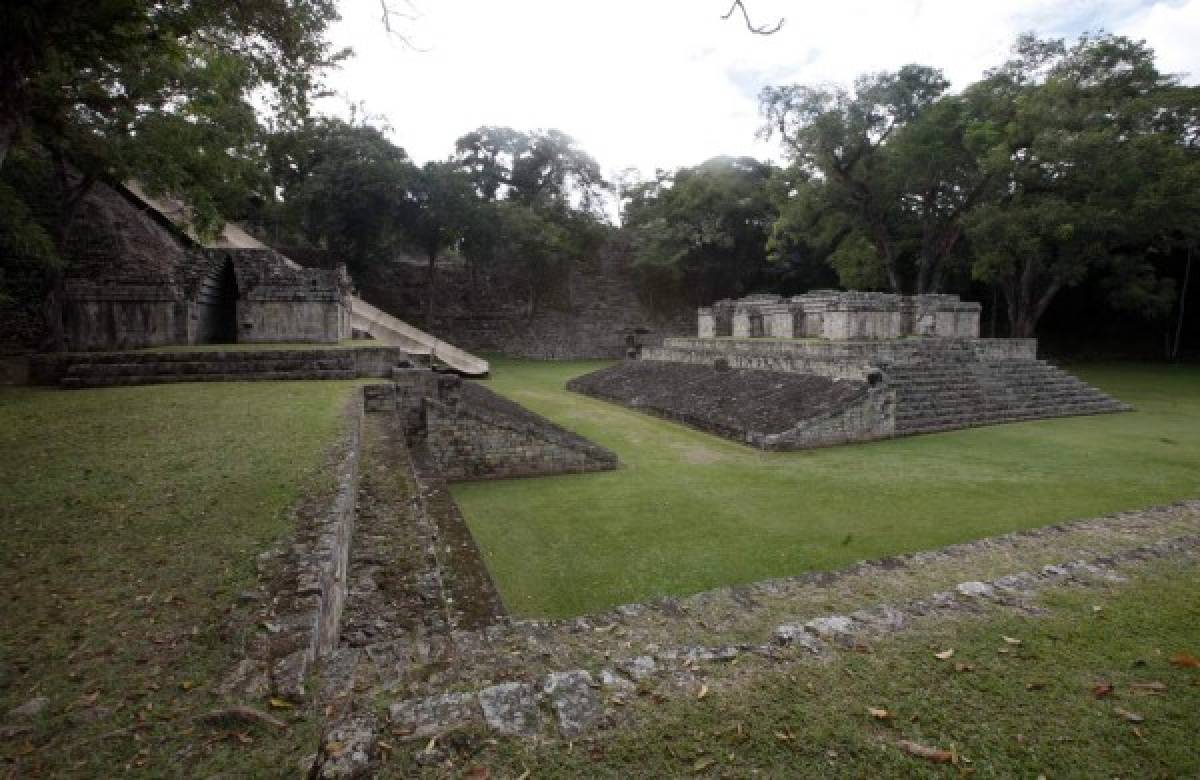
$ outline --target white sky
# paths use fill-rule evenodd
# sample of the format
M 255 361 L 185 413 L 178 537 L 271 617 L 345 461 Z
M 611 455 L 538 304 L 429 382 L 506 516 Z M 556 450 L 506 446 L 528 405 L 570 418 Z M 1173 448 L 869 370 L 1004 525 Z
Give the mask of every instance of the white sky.
M 448 157 L 457 137 L 485 123 L 527 129 L 555 127 L 571 135 L 611 173 L 632 165 L 648 176 L 656 169 L 696 164 L 720 153 L 779 158 L 776 146 L 754 140 L 760 124 L 756 94 L 766 84 L 831 82 L 848 83 L 860 73 L 917 62 L 942 68 L 956 89 L 979 77 L 984 69 L 1003 61 L 1018 32 L 1068 37 L 1099 28 L 1149 41 L 1164 71 L 1200 77 L 1200 0 L 744 0 L 756 25 L 787 18 L 782 31 L 768 38 L 749 34 L 740 18 L 721 21 L 730 0 L 412 0 L 420 14 L 415 21 L 396 20 L 422 52 L 389 37 L 382 25 L 379 0 L 341 0 L 342 21 L 334 30 L 335 44 L 353 47 L 356 56 L 330 79 L 340 96 L 325 103 L 325 111 L 345 115 L 351 101 L 391 125 L 393 139 L 419 162 Z M 396 10 L 407 10 L 403 0 L 388 0 Z

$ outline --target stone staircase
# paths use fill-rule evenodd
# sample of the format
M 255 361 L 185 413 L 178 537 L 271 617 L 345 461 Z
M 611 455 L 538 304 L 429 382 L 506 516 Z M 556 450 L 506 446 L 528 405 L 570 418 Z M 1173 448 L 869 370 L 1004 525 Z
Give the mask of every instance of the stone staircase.
M 895 434 L 906 435 L 1027 420 L 1128 411 L 1132 408 L 1045 361 L 1036 359 L 1017 359 L 1004 361 L 948 360 L 888 366 L 884 370 L 896 393 Z
M 354 379 L 357 374 L 354 356 L 347 350 L 274 350 L 101 353 L 74 357 L 66 367 L 60 382 L 65 388 L 82 388 L 192 382 L 278 380 L 305 380 Z

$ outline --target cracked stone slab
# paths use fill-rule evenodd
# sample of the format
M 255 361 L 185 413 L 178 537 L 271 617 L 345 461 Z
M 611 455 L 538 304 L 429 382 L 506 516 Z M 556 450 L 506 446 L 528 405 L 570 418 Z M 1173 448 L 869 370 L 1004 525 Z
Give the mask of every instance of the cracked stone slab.
M 852 642 L 860 627 L 852 618 L 842 615 L 833 615 L 813 619 L 804 624 L 805 629 L 818 637 L 827 641 L 836 641 L 844 644 Z
M 634 658 L 621 660 L 616 662 L 617 669 L 636 682 L 652 675 L 657 671 L 658 665 L 652 656 L 639 656 Z
M 979 581 L 968 581 L 957 584 L 955 587 L 956 592 L 963 596 L 974 598 L 990 598 L 995 595 L 995 588 L 991 585 L 987 583 Z
M 624 676 L 611 669 L 602 669 L 599 675 L 601 685 L 604 689 L 620 691 L 632 691 L 636 689 L 636 685 Z
M 559 732 L 567 739 L 575 738 L 599 725 L 603 717 L 603 710 L 600 700 L 593 687 L 593 679 L 589 672 L 582 670 L 552 673 L 546 677 L 543 687 L 543 692 L 550 700 L 558 720 Z
M 823 653 L 823 643 L 812 634 L 808 630 L 804 624 L 784 624 L 777 627 L 773 633 L 773 639 L 778 644 L 786 646 L 797 646 L 807 650 L 814 655 Z
M 857 622 L 865 625 L 873 630 L 885 633 L 892 633 L 900 631 L 906 628 L 909 622 L 908 618 L 904 613 L 889 605 L 879 605 L 852 613 L 850 617 Z
M 389 709 L 390 720 L 396 727 L 410 731 L 412 737 L 428 737 L 459 727 L 479 722 L 482 716 L 476 693 L 450 693 L 419 699 L 415 699 L 394 703 Z
M 367 776 L 374 768 L 378 757 L 378 725 L 374 716 L 361 714 L 334 724 L 324 735 L 317 761 L 316 777 L 322 780 L 345 780 Z
M 311 659 L 307 649 L 301 649 L 293 652 L 276 662 L 272 669 L 272 689 L 274 693 L 283 698 L 298 702 L 304 700 L 306 696 L 306 680 L 311 664 Z
M 541 730 L 541 717 L 535 692 L 531 685 L 513 682 L 500 684 L 481 690 L 478 695 L 479 703 L 488 726 L 496 733 L 506 736 L 517 736 L 528 737 L 537 735 Z

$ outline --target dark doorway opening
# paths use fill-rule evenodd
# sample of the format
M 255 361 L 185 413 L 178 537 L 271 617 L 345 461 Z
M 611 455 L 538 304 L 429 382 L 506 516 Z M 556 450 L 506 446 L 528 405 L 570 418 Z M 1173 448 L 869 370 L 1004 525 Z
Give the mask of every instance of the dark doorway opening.
M 237 281 L 232 259 L 227 257 L 220 273 L 216 310 L 214 314 L 213 343 L 237 343 L 237 303 L 239 295 Z

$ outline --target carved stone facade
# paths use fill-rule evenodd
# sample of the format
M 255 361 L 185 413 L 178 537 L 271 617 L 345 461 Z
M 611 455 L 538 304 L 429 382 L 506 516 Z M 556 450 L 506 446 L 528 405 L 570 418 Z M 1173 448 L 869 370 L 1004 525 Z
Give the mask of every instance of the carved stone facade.
M 697 331 L 698 338 L 819 338 L 838 341 L 894 339 L 909 337 L 979 338 L 980 303 L 962 302 L 957 295 L 929 295 L 909 296 L 881 293 L 818 290 L 789 298 L 773 295 L 755 295 L 737 300 L 724 300 L 698 310 Z
M 64 284 L 63 327 L 69 351 L 103 351 L 171 345 L 248 342 L 255 343 L 286 342 L 333 343 L 350 337 L 349 279 L 343 270 L 304 269 L 273 250 L 254 248 L 203 248 L 127 189 L 98 184 L 86 202 L 68 249 L 72 269 Z

